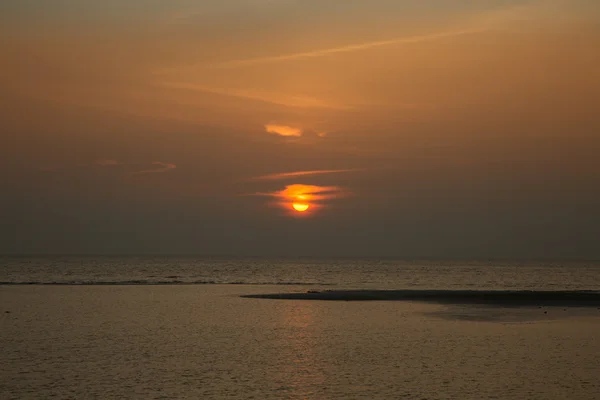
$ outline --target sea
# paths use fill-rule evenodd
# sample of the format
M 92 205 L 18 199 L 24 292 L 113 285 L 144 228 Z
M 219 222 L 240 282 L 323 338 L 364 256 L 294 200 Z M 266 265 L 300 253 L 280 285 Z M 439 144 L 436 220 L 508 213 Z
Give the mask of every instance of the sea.
M 400 260 L 162 256 L 0 256 L 0 399 L 441 399 L 600 399 L 600 261 Z

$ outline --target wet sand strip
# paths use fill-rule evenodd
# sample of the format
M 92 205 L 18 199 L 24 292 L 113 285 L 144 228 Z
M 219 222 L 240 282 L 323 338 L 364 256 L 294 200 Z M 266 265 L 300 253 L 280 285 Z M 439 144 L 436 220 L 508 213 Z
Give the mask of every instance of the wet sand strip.
M 414 301 L 444 304 L 471 304 L 492 305 L 508 307 L 531 306 L 589 307 L 600 307 L 600 291 L 528 291 L 460 290 L 332 290 L 330 291 L 312 291 L 296 293 L 253 294 L 240 296 L 245 298 L 291 300 L 351 301 Z

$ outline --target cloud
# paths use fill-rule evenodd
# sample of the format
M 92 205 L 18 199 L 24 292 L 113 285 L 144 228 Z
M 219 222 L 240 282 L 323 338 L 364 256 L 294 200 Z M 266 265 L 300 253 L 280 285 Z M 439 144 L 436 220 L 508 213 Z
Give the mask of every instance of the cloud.
M 296 128 L 284 125 L 274 124 L 273 123 L 265 125 L 265 130 L 269 133 L 274 134 L 285 137 L 299 137 L 303 135 L 303 130 L 299 128 Z
M 289 61 L 301 59 L 321 57 L 333 54 L 354 52 L 379 47 L 402 44 L 408 44 L 417 43 L 458 36 L 479 33 L 487 30 L 487 28 L 481 27 L 475 27 L 473 28 L 435 33 L 424 35 L 396 38 L 385 40 L 354 44 L 331 48 L 291 54 L 235 60 L 211 65 L 212 67 L 225 68 L 232 68 L 253 65 L 277 62 Z
M 240 89 L 211 87 L 189 82 L 174 82 L 166 81 L 158 84 L 162 86 L 175 89 L 180 89 L 238 98 L 268 103 L 280 106 L 298 108 L 330 109 L 335 110 L 352 110 L 355 108 L 351 106 L 328 101 L 313 97 L 304 96 L 259 90 Z
M 327 201 L 345 196 L 347 193 L 341 187 L 335 186 L 324 186 L 297 184 L 285 186 L 285 189 L 266 193 L 256 193 L 255 195 L 275 198 L 277 200 L 272 204 L 287 211 L 292 215 L 298 215 L 294 210 L 294 204 L 301 204 L 306 206 L 305 210 L 308 209 L 311 213 L 326 206 Z
M 95 168 L 100 167 L 106 167 L 123 166 L 127 164 L 120 163 L 116 160 L 112 159 L 100 159 L 95 162 L 88 164 L 81 164 L 69 166 L 53 167 L 43 167 L 39 169 L 42 171 L 47 171 L 54 172 L 58 171 L 77 170 L 83 170 Z
M 152 162 L 152 165 L 157 166 L 154 168 L 137 171 L 130 173 L 133 175 L 147 174 L 154 173 L 160 173 L 167 172 L 178 167 L 174 164 L 161 162 L 155 161 L 157 162 Z
M 295 201 L 312 202 L 317 202 L 342 197 L 349 193 L 338 186 L 325 186 L 300 184 L 286 185 L 285 189 L 271 192 L 260 192 L 249 195 L 256 196 L 275 197 L 286 203 Z
M 105 167 L 111 166 L 115 166 L 122 165 L 122 163 L 112 159 L 101 159 L 96 161 L 96 164 L 100 166 L 107 166 Z
M 296 184 L 292 185 L 289 185 L 283 190 L 272 193 L 269 195 L 290 201 L 297 201 L 299 200 L 308 202 L 315 201 L 319 201 L 336 198 L 342 196 L 342 189 L 337 186 L 323 186 L 311 185 Z
M 336 170 L 314 170 L 300 171 L 281 173 L 270 174 L 256 177 L 249 179 L 252 181 L 260 181 L 277 180 L 281 180 L 303 176 L 319 175 L 326 174 L 343 173 L 360 171 L 360 169 L 338 169 Z
M 567 2 L 560 0 L 533 0 L 520 4 L 494 9 L 469 16 L 458 25 L 448 30 L 410 36 L 405 36 L 375 41 L 348 44 L 340 46 L 295 53 L 240 59 L 201 65 L 190 65 L 174 69 L 216 68 L 233 68 L 322 57 L 335 54 L 356 52 L 380 47 L 428 42 L 492 31 L 492 30 L 526 20 L 530 21 L 539 18 L 542 11 L 556 9 L 559 5 Z
M 139 168 L 149 164 L 127 163 L 123 163 L 113 159 L 99 159 L 93 163 L 87 164 L 81 164 L 72 166 L 54 167 L 46 167 L 40 168 L 41 171 L 54 172 L 65 171 L 88 170 L 92 170 L 100 168 L 120 167 L 125 168 Z M 175 164 L 167 163 L 157 161 L 150 164 L 155 167 L 136 171 L 128 173 L 131 175 L 136 175 L 152 173 L 160 173 L 169 171 L 177 167 Z
M 330 132 L 322 129 L 307 128 L 299 127 L 296 125 L 281 124 L 274 122 L 263 125 L 266 132 L 277 138 L 274 140 L 282 141 L 289 144 L 293 143 L 293 144 L 298 146 L 307 145 L 312 146 L 320 144 L 324 142 Z

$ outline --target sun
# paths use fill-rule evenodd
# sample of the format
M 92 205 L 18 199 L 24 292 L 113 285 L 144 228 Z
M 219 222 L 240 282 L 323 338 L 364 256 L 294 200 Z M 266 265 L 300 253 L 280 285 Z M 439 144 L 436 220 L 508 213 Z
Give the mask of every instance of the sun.
M 293 203 L 292 205 L 293 209 L 299 212 L 304 212 L 308 210 L 310 206 L 306 203 Z

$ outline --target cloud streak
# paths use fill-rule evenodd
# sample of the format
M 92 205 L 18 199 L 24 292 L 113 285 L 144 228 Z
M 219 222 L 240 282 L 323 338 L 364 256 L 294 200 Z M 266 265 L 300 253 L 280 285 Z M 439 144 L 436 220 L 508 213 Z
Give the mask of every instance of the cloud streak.
M 323 186 L 311 185 L 296 184 L 292 185 L 288 185 L 284 190 L 263 194 L 269 196 L 276 197 L 288 202 L 300 201 L 309 202 L 320 201 L 337 198 L 343 195 L 342 189 L 337 186 Z
M 329 174 L 353 172 L 360 171 L 360 169 L 338 169 L 334 170 L 314 170 L 300 171 L 280 173 L 271 174 L 255 177 L 250 179 L 250 181 L 267 181 L 284 180 L 290 178 L 295 178 L 303 176 L 308 176 Z
M 52 167 L 44 167 L 40 168 L 41 171 L 52 172 L 74 170 L 82 170 L 95 168 L 100 167 L 110 167 L 123 166 L 127 164 L 120 163 L 116 160 L 112 159 L 100 159 L 90 164 L 80 164 L 72 166 Z
M 178 167 L 174 164 L 161 162 L 156 161 L 151 164 L 155 166 L 155 168 L 147 169 L 133 172 L 130 174 L 135 175 L 149 174 L 156 173 L 162 173 L 167 172 Z
M 96 165 L 102 166 L 105 167 L 116 166 L 123 165 L 123 164 L 113 159 L 101 159 L 96 161 Z
M 300 137 L 303 133 L 302 129 L 284 125 L 274 124 L 273 123 L 265 125 L 265 129 L 268 133 L 277 135 L 285 137 Z
M 116 167 L 127 168 L 141 167 L 149 164 L 125 163 L 112 159 L 101 159 L 89 164 L 81 164 L 73 166 L 61 167 L 46 167 L 40 168 L 41 171 L 52 172 L 80 170 L 88 170 L 110 168 Z M 156 161 L 150 164 L 155 167 L 131 172 L 128 173 L 131 175 L 137 175 L 153 173 L 160 173 L 167 172 L 177 167 L 175 164 Z
M 473 28 L 422 35 L 409 37 L 402 37 L 385 40 L 354 44 L 331 48 L 305 52 L 284 55 L 261 57 L 246 59 L 234 60 L 210 65 L 210 67 L 219 68 L 231 68 L 286 61 L 320 57 L 341 53 L 348 53 L 380 47 L 394 45 L 418 43 L 471 34 L 478 33 L 488 30 L 488 28 L 482 27 L 473 27 Z
M 336 54 L 356 52 L 376 48 L 395 45 L 407 45 L 481 33 L 490 31 L 508 23 L 539 17 L 541 11 L 566 2 L 559 0 L 532 0 L 521 4 L 491 10 L 472 16 L 463 22 L 462 26 L 457 26 L 453 29 L 412 36 L 405 36 L 382 40 L 350 44 L 334 47 L 287 54 L 248 58 L 198 65 L 193 65 L 174 69 L 216 68 L 216 69 L 241 67 L 322 57 Z
M 340 198 L 349 194 L 340 187 L 336 186 L 322 186 L 314 185 L 295 184 L 288 185 L 282 190 L 264 193 L 255 193 L 255 195 L 260 196 L 270 197 L 276 200 L 271 204 L 282 209 L 287 211 L 289 215 L 295 216 L 306 215 L 311 215 L 313 212 L 325 207 L 329 200 Z M 300 214 L 294 211 L 298 211 L 297 205 L 305 206 L 302 210 L 310 212 Z
M 350 110 L 355 109 L 348 105 L 340 104 L 313 97 L 301 96 L 274 92 L 226 88 L 210 87 L 188 82 L 171 82 L 168 81 L 159 83 L 159 85 L 173 89 L 179 89 L 205 93 L 223 96 L 239 98 L 287 107 L 300 108 L 330 109 L 337 110 Z

